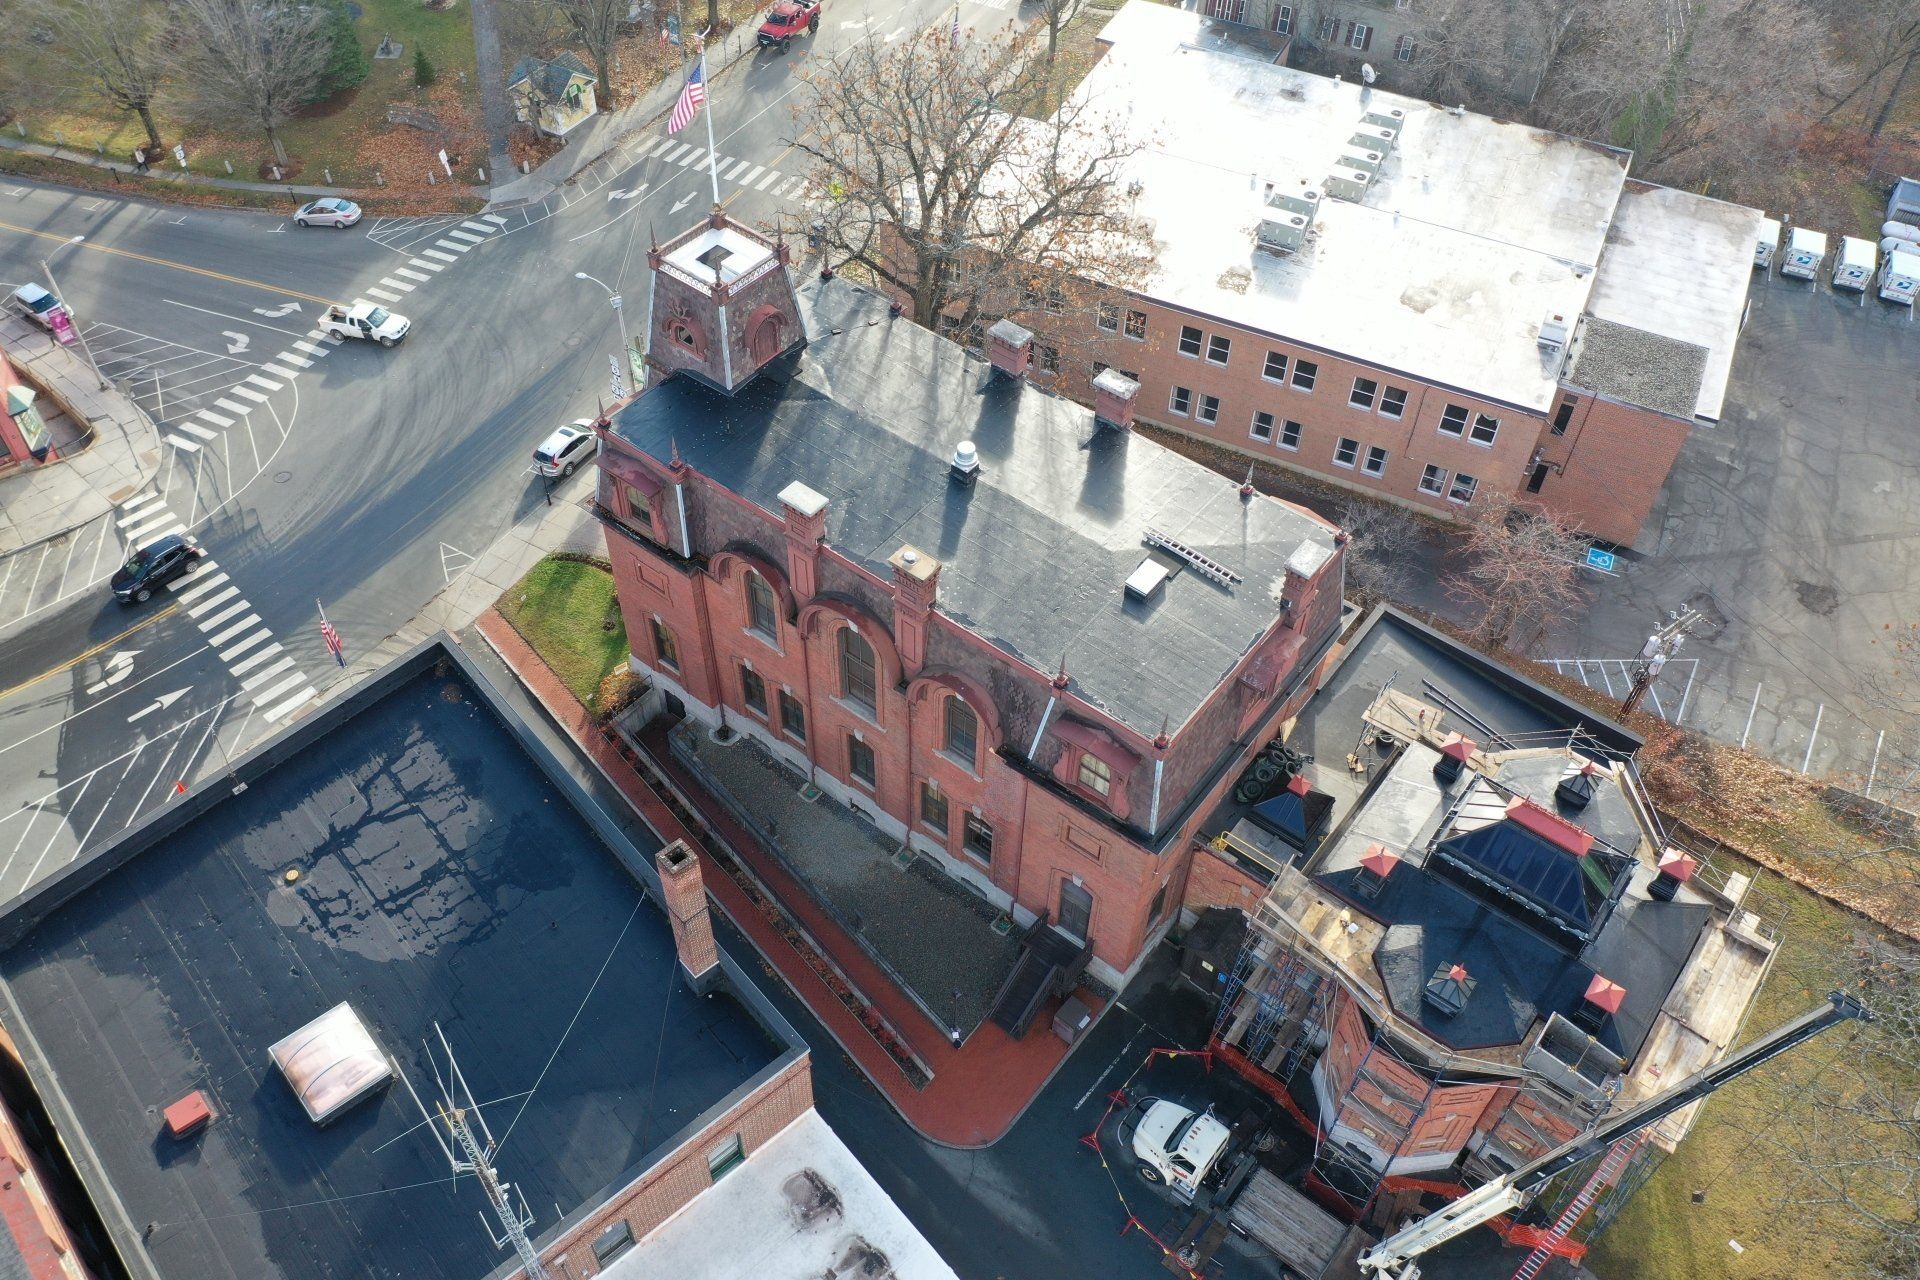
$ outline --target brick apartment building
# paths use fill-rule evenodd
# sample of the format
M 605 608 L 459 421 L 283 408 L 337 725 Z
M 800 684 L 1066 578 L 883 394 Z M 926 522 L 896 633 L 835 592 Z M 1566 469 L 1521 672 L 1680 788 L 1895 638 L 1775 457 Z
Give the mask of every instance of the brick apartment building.
M 650 678 L 656 705 L 754 738 L 788 768 L 1026 924 L 1041 916 L 1091 952 L 1091 971 L 1115 984 L 1131 973 L 1180 905 L 1194 827 L 1245 758 L 1304 697 L 1341 618 L 1342 540 L 1323 520 L 1234 484 L 1129 432 L 1134 385 L 1110 375 L 1096 414 L 1025 381 L 1032 337 L 1009 323 L 996 327 L 992 367 L 890 311 L 885 298 L 835 279 L 791 285 L 785 249 L 716 213 L 652 253 L 651 385 L 601 426 L 599 507 L 636 667 Z
M 1060 389 L 1083 396 L 1100 368 L 1115 367 L 1140 383 L 1138 418 L 1441 517 L 1459 518 L 1491 492 L 1529 496 L 1607 542 L 1634 542 L 1691 427 L 1717 421 L 1745 306 L 1759 211 L 1627 180 L 1627 152 L 1272 64 L 1195 13 L 1134 0 L 1101 31 L 1104 53 L 1081 89 L 1096 106 L 1126 107 L 1113 125 L 1153 142 L 1123 162 L 1117 185 L 1155 242 L 1151 276 L 1089 313 L 1033 321 L 1045 346 L 1093 354 L 1089 367 L 1061 369 Z

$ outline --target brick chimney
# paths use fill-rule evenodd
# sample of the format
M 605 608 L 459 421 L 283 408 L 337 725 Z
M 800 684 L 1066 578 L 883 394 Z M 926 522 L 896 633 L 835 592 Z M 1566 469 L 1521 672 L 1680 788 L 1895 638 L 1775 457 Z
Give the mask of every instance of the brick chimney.
M 995 323 L 988 331 L 988 352 L 991 363 L 998 373 L 1015 380 L 1023 379 L 1027 374 L 1033 351 L 1033 333 L 1007 318 Z
M 895 640 L 907 674 L 911 675 L 925 664 L 927 624 L 935 600 L 941 564 L 938 560 L 910 545 L 904 545 L 888 560 L 894 571 L 894 618 Z
M 714 938 L 699 860 L 685 842 L 677 840 L 658 851 L 654 859 L 660 875 L 665 903 L 680 962 L 695 993 L 705 994 L 720 977 L 717 945 Z
M 795 481 L 784 488 L 779 495 L 784 511 L 789 583 L 796 596 L 802 601 L 809 600 L 817 593 L 817 561 L 820 546 L 825 540 L 827 498 L 803 483 Z
M 1139 382 L 1112 368 L 1100 372 L 1092 381 L 1096 426 L 1122 431 L 1131 431 L 1139 389 Z

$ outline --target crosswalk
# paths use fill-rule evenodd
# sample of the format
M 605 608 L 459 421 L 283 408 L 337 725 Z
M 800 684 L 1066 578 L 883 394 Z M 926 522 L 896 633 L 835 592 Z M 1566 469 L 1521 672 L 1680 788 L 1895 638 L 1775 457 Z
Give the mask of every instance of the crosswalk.
M 716 158 L 716 166 L 721 182 L 757 191 L 768 192 L 778 199 L 796 199 L 807 193 L 808 184 L 805 176 L 786 174 L 750 160 L 721 155 Z M 655 159 L 684 168 L 705 167 L 707 152 L 704 146 L 683 142 L 675 136 L 665 136 L 640 148 L 636 156 L 641 159 Z
M 197 454 L 220 438 L 221 434 L 246 418 L 301 373 L 314 366 L 317 358 L 323 357 L 342 340 L 311 329 L 305 339 L 293 341 L 288 350 L 270 358 L 230 386 L 211 406 L 198 408 L 191 415 L 171 422 L 161 439 L 183 454 Z
M 169 590 L 241 686 L 243 698 L 268 721 L 280 721 L 319 697 L 318 691 L 274 637 L 237 586 L 214 560 L 200 560 L 197 572 L 169 583 Z

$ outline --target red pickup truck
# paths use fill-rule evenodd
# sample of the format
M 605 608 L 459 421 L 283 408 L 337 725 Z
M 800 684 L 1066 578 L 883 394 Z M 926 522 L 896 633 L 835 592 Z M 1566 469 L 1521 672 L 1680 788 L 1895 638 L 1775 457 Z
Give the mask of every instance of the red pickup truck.
M 761 46 L 773 46 L 785 51 L 793 38 L 804 32 L 810 34 L 818 29 L 822 0 L 777 0 L 758 31 L 758 41 Z

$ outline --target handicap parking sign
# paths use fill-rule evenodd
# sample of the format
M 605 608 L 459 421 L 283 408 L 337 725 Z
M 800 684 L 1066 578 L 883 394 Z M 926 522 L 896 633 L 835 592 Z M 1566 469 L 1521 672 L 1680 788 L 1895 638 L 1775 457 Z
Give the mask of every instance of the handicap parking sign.
M 1614 573 L 1617 559 L 1615 554 L 1597 547 L 1590 547 L 1586 553 L 1585 566 L 1604 573 Z

